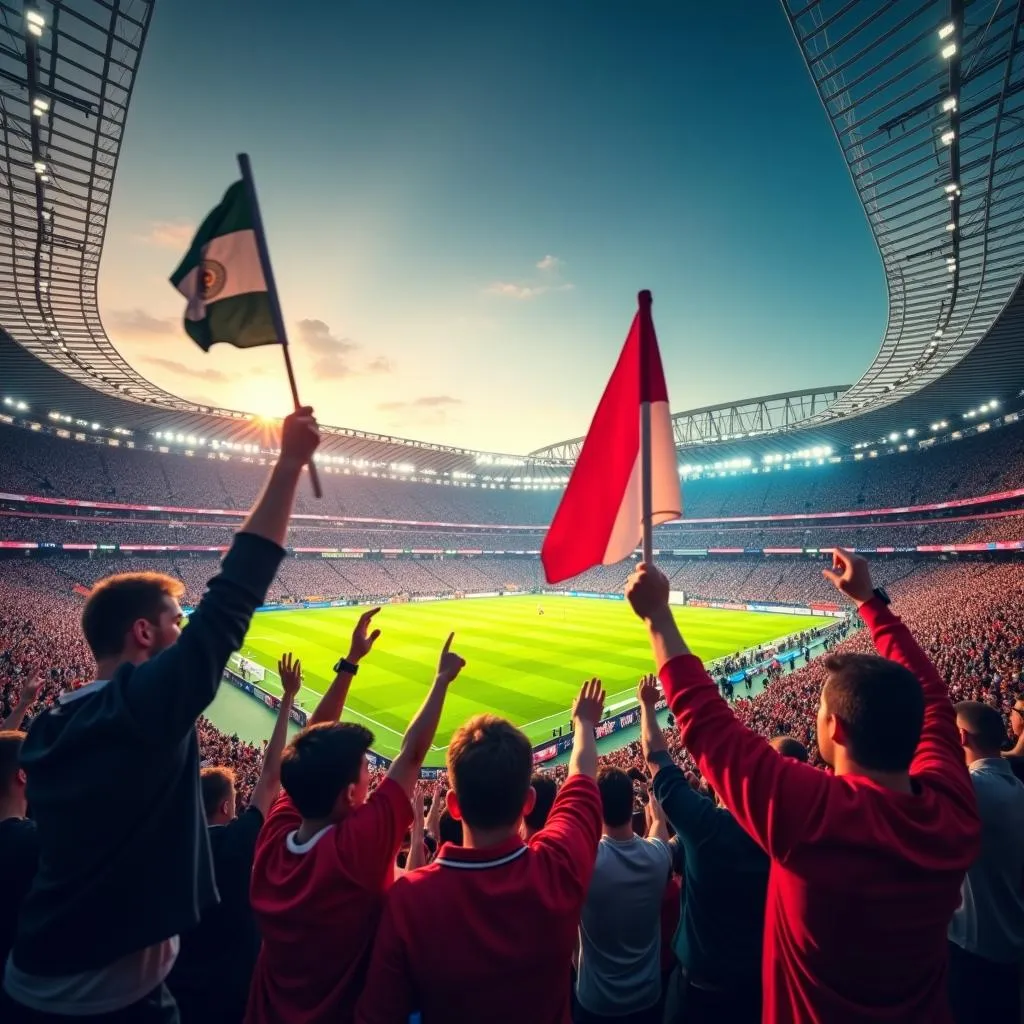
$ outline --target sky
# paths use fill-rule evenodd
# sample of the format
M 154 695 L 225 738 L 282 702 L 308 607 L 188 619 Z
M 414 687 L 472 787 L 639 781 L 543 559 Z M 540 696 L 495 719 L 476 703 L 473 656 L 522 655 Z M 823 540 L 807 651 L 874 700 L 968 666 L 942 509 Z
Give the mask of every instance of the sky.
M 301 5 L 175 0 L 157 5 L 129 113 L 101 270 L 100 307 L 109 335 L 127 359 L 149 379 L 190 400 L 269 415 L 287 413 L 290 399 L 278 349 L 200 351 L 182 331 L 183 302 L 167 281 L 201 220 L 237 176 L 236 152 L 251 156 L 301 394 L 324 423 L 479 449 L 519 454 L 584 433 L 628 329 L 639 289 L 650 289 L 673 411 L 801 388 L 854 383 L 877 351 L 887 312 L 882 265 L 835 140 L 779 3 L 697 4 L 666 0 L 519 0 L 514 4 L 355 0 L 309 0 Z

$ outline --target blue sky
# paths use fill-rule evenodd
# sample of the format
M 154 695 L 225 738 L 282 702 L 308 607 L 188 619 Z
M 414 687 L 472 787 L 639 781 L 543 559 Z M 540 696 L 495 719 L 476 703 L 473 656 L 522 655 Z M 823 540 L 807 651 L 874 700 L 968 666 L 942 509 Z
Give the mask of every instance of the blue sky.
M 881 263 L 833 136 L 779 5 L 768 2 L 733 7 L 654 0 L 518 0 L 517 4 L 423 4 L 414 0 L 322 0 L 294 7 L 258 0 L 243 5 L 176 0 L 157 6 L 130 113 L 101 275 L 100 301 L 108 331 L 128 358 L 151 379 L 187 397 L 274 415 L 287 411 L 288 395 L 277 350 L 199 352 L 179 328 L 182 304 L 167 282 L 197 223 L 236 176 L 235 152 L 251 154 L 302 392 L 324 422 L 485 449 L 519 452 L 584 432 L 629 325 L 638 289 L 649 287 L 674 410 L 798 388 L 854 382 L 876 351 L 887 309 Z

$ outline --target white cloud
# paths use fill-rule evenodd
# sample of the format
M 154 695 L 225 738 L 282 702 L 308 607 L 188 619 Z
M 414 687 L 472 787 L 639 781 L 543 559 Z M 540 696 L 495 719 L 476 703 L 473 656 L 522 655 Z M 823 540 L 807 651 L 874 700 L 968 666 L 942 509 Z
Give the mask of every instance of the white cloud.
M 536 265 L 537 269 L 544 272 L 554 271 L 558 269 L 562 266 L 562 261 L 553 255 L 547 253 Z
M 503 297 L 521 301 L 533 299 L 548 293 L 569 291 L 575 287 L 572 283 L 565 283 L 554 285 L 541 284 L 537 285 L 523 284 L 511 282 L 493 282 L 484 288 L 485 294 Z
M 180 222 L 157 221 L 150 224 L 144 234 L 140 236 L 141 240 L 149 244 L 161 247 L 180 251 L 182 255 L 187 251 L 192 242 L 196 232 L 196 225 Z

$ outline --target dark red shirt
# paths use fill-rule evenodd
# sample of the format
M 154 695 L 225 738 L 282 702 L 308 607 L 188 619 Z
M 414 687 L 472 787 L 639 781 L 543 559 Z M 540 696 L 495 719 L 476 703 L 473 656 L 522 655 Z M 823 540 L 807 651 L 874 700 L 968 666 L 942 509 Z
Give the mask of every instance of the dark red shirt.
M 544 828 L 527 842 L 515 836 L 500 846 L 479 850 L 444 844 L 436 861 L 397 880 L 389 893 L 364 992 L 355 1016 L 358 1024 L 406 1024 L 412 1012 L 421 1012 L 423 1024 L 568 1024 L 570 1017 L 570 967 L 582 907 L 593 870 L 602 827 L 600 798 L 594 780 L 578 775 L 569 778 L 557 795 Z
M 675 657 L 659 673 L 687 749 L 737 821 L 772 857 L 767 899 L 763 961 L 764 1021 L 773 1024 L 884 1022 L 940 1024 L 951 1021 L 946 984 L 947 927 L 960 898 L 962 878 L 979 851 L 980 826 L 975 801 L 945 684 L 902 622 L 877 599 L 862 607 L 861 614 L 880 654 L 909 668 L 921 682 L 925 699 L 924 728 L 910 771 L 914 794 L 899 794 L 857 775 L 834 776 L 776 754 L 766 741 L 738 721 L 695 656 Z
M 275 803 L 260 833 L 255 854 L 250 894 L 252 906 L 263 940 L 254 975 L 246 1017 L 246 1024 L 345 1024 L 352 1021 L 387 889 L 392 882 L 396 855 L 413 817 L 410 800 L 396 783 L 386 778 L 364 805 L 302 844 L 295 843 L 294 834 L 302 820 L 285 793 Z

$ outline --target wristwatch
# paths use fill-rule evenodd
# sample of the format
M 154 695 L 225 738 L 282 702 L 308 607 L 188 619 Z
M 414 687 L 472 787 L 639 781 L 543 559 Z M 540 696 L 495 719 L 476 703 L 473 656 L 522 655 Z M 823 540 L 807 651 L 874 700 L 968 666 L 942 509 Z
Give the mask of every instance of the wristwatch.
M 336 674 L 343 672 L 354 676 L 358 671 L 358 665 L 343 657 L 335 664 L 334 669 Z
M 888 606 L 892 604 L 891 599 L 886 590 L 880 586 L 873 589 L 873 595 L 885 605 Z

